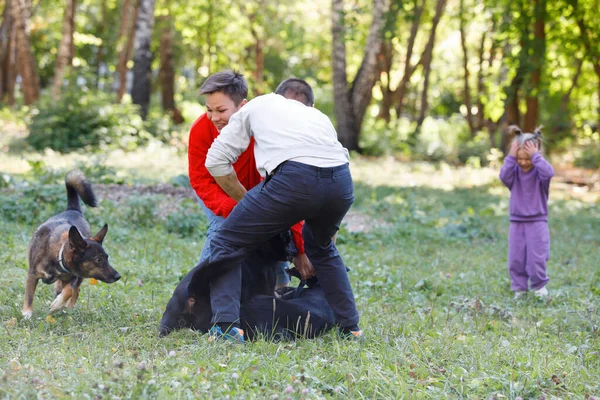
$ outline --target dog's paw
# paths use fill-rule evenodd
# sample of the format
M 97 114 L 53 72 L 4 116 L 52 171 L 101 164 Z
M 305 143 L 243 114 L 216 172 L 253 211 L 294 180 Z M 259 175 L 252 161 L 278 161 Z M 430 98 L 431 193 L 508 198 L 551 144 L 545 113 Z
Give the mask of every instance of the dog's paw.
M 55 298 L 51 305 L 49 313 L 51 314 L 65 307 L 69 298 L 66 298 L 66 297 L 63 292 Z
M 31 310 L 23 310 L 22 313 L 23 318 L 27 320 L 31 319 L 33 311 Z

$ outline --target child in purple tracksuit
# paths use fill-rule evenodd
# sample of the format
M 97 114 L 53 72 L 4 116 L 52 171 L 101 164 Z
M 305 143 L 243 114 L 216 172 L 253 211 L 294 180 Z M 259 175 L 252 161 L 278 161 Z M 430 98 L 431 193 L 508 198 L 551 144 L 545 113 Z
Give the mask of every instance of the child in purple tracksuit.
M 511 280 L 511 290 L 515 292 L 515 299 L 529 290 L 528 280 L 537 297 L 546 297 L 549 293 L 545 287 L 549 280 L 546 274 L 546 263 L 549 257 L 550 249 L 550 241 L 548 223 L 548 201 L 550 180 L 555 175 L 552 167 L 543 157 L 539 151 L 541 147 L 541 133 L 540 128 L 536 128 L 534 133 L 522 133 L 518 127 L 511 127 L 516 136 L 511 145 L 509 154 L 505 159 L 500 172 L 500 178 L 511 192 L 509 205 L 510 221 L 508 252 L 508 267 Z

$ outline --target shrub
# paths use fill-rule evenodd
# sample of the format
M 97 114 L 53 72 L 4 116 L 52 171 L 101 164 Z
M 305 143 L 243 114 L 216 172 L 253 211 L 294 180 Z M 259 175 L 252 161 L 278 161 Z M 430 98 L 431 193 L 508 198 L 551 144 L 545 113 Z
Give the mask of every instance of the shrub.
M 367 115 L 364 121 L 361 134 L 359 140 L 359 144 L 364 155 L 379 156 L 400 153 L 410 155 L 410 148 L 407 141 L 410 132 L 414 130 L 414 123 L 405 118 L 397 119 L 393 118 L 388 125 L 384 120 L 375 118 L 375 115 Z M 369 114 L 373 114 L 377 109 L 372 107 Z
M 192 210 L 191 207 L 181 207 L 176 211 L 167 215 L 165 222 L 165 227 L 168 232 L 178 234 L 183 237 L 189 237 L 194 236 L 199 238 L 204 236 L 208 225 L 206 218 L 200 210 L 200 208 L 194 205 L 195 210 Z
M 93 184 L 125 184 L 125 176 L 121 175 L 116 168 L 107 166 L 97 160 L 92 164 L 77 163 L 76 168 L 81 170 L 89 181 Z M 62 175 L 66 175 L 67 171 Z
M 27 186 L 19 190 L 12 190 L 2 193 L 3 199 L 0 208 L 0 219 L 2 220 L 28 224 L 37 224 L 41 223 L 47 218 L 57 213 L 65 210 L 66 204 L 66 198 L 64 186 L 50 185 L 36 185 L 34 186 Z
M 156 202 L 153 196 L 146 195 L 137 195 L 128 199 L 124 207 L 125 211 L 124 219 L 131 225 L 139 227 L 150 227 L 155 224 L 154 210 L 156 207 Z
M 575 158 L 574 165 L 581 168 L 596 169 L 600 169 L 600 145 L 594 144 L 584 148 L 579 157 Z
M 29 160 L 28 163 L 31 169 L 25 174 L 25 178 L 30 182 L 35 185 L 46 184 L 57 184 L 64 180 L 66 174 L 52 169 L 47 167 L 44 161 L 40 160 Z
M 32 109 L 27 143 L 37 150 L 48 148 L 61 152 L 67 152 L 82 148 L 116 147 L 126 149 L 132 149 L 145 142 L 153 136 L 145 130 L 145 124 L 139 115 L 137 106 L 126 104 L 112 104 L 108 94 L 100 92 L 71 91 L 64 92 L 60 102 L 53 101 L 48 97 L 44 97 L 36 108 Z
M 181 174 L 171 178 L 170 181 L 171 184 L 177 187 L 184 187 L 191 188 L 191 186 L 189 178 L 187 174 Z
M 473 159 L 479 159 L 479 166 L 485 166 L 489 164 L 489 160 L 490 146 L 488 141 L 484 140 L 480 140 L 476 139 L 476 140 L 465 143 L 460 146 L 457 151 L 457 155 L 458 161 L 462 164 L 473 163 Z
M 0 189 L 7 188 L 8 188 L 14 185 L 14 178 L 9 174 L 4 173 L 0 174 Z

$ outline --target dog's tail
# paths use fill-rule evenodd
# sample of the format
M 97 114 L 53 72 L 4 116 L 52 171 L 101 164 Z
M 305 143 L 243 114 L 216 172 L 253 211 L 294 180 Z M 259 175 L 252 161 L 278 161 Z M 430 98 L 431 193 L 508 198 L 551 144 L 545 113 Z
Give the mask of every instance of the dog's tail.
M 97 201 L 93 191 L 91 185 L 87 180 L 84 174 L 79 170 L 73 170 L 68 173 L 65 179 L 65 183 L 67 192 L 67 198 L 68 202 L 67 206 L 67 210 L 81 211 L 79 199 L 80 197 L 84 202 L 84 203 L 91 207 L 97 207 Z

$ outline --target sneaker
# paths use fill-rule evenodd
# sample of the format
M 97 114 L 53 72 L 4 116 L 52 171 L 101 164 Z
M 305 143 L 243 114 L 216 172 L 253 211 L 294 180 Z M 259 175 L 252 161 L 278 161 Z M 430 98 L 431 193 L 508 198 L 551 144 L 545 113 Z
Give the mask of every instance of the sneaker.
M 543 298 L 547 297 L 549 293 L 546 287 L 545 286 L 541 288 L 536 290 L 535 289 L 534 295 L 539 298 Z
M 360 341 L 364 338 L 362 330 L 354 331 L 347 331 L 343 329 L 339 328 L 338 333 L 339 337 L 345 340 L 354 341 Z
M 514 294 L 514 299 L 518 299 L 526 295 L 527 291 L 515 291 Z
M 224 333 L 219 326 L 215 325 L 210 329 L 209 334 L 208 340 L 211 341 L 224 340 L 228 341 L 232 343 L 236 343 L 243 344 L 244 342 L 244 331 L 239 328 L 233 327 L 229 329 Z

